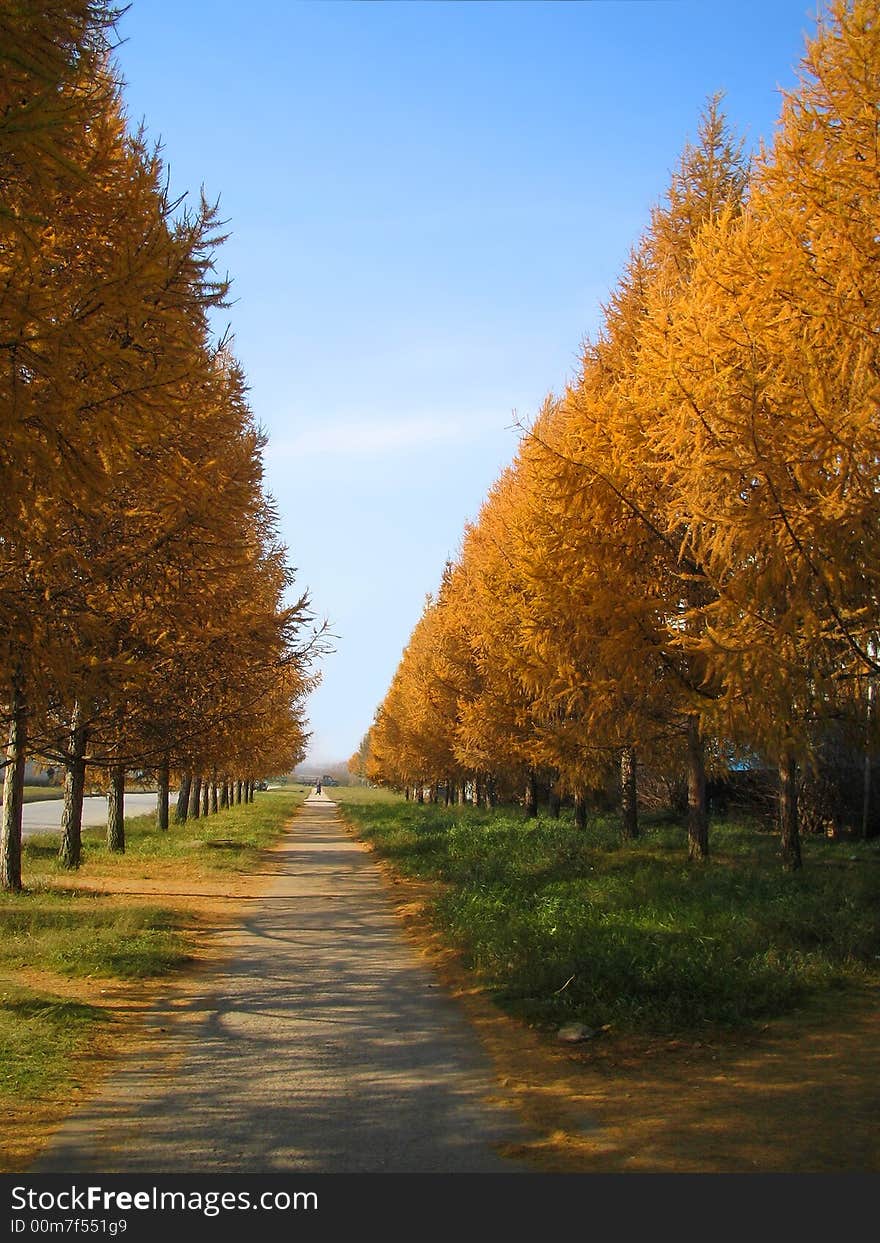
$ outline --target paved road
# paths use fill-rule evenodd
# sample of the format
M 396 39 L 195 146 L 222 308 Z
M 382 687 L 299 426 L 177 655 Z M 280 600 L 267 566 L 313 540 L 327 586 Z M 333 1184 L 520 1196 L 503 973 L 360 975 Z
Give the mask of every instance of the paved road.
M 526 1138 L 517 1117 L 488 1099 L 494 1087 L 491 1071 L 473 1031 L 406 938 L 391 907 L 385 883 L 369 852 L 345 833 L 332 802 L 324 796 L 308 799 L 273 858 L 276 874 L 265 897 L 250 907 L 243 927 L 220 934 L 230 955 L 221 971 L 152 1016 L 154 1029 L 167 1029 L 160 1046 L 123 1064 L 97 1097 L 64 1124 L 34 1172 L 312 1172 L 500 1172 L 522 1169 L 493 1152 L 494 1143 Z
M 22 836 L 27 837 L 60 830 L 63 799 L 48 799 L 24 804 L 22 818 Z M 107 818 L 107 796 L 90 796 L 83 799 L 83 826 L 105 826 Z M 144 793 L 133 792 L 125 794 L 125 816 L 141 815 L 156 810 L 157 798 L 156 793 Z

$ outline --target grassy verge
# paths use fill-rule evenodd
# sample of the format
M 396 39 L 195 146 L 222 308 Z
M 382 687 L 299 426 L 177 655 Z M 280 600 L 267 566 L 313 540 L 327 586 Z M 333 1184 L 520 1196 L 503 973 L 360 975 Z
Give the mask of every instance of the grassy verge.
M 103 979 L 144 979 L 166 974 L 188 960 L 183 918 L 176 912 L 160 905 L 129 906 L 121 897 L 47 890 L 27 893 L 0 903 L 0 977 L 13 978 L 15 973 L 41 971 L 69 977 L 99 977 Z
M 188 891 L 198 885 L 219 890 L 253 869 L 263 849 L 274 841 L 304 795 L 293 789 L 258 793 L 255 802 L 174 826 L 165 834 L 156 830 L 153 815 L 126 820 L 126 853 L 119 855 L 107 852 L 103 830 L 84 829 L 84 862 L 77 872 L 64 871 L 57 863 L 58 835 L 26 839 L 23 851 L 24 893 L 0 895 L 0 1109 L 23 1109 L 30 1101 L 63 1100 L 71 1084 L 78 1082 L 77 1058 L 117 1020 L 105 993 L 113 994 L 123 981 L 135 990 L 180 970 L 191 958 L 202 920 L 188 893 L 178 896 L 182 883 Z
M 400 805 L 403 801 L 402 796 L 383 788 L 351 785 L 329 788 L 325 791 L 332 800 L 344 806 L 350 804 L 356 807 L 362 807 L 377 804 L 389 804 Z
M 86 1048 L 96 1028 L 106 1022 L 106 1013 L 102 1008 L 29 989 L 4 986 L 0 992 L 0 1099 L 4 1104 L 4 1112 L 13 1104 L 63 1092 L 69 1080 L 71 1067 Z
M 639 842 L 622 845 L 614 818 L 595 821 L 586 831 L 578 831 L 569 818 L 526 820 L 519 812 L 421 806 L 349 786 L 339 800 L 358 832 L 402 874 L 435 882 L 430 916 L 502 1007 L 536 1025 L 549 1028 L 574 1021 L 627 1033 L 677 1033 L 747 1026 L 879 980 L 880 970 L 880 843 L 835 843 L 810 839 L 805 844 L 805 869 L 797 875 L 783 874 L 778 863 L 776 836 L 748 823 L 713 823 L 713 862 L 707 866 L 687 866 L 683 828 L 665 821 L 647 822 Z
M 191 879 L 208 878 L 222 872 L 247 872 L 254 867 L 262 850 L 277 838 L 281 826 L 305 796 L 296 789 L 259 792 L 253 804 L 239 805 L 211 815 L 188 820 L 181 825 L 173 821 L 168 832 L 156 831 L 154 814 L 125 818 L 126 851 L 122 855 L 107 851 L 105 829 L 87 828 L 83 830 L 83 866 L 78 874 L 87 879 L 96 871 L 107 878 L 172 875 Z M 57 864 L 57 837 L 34 837 L 24 844 L 23 870 L 27 876 L 30 861 L 36 872 L 55 879 L 72 876 Z
M 26 803 L 56 800 L 63 798 L 63 788 L 56 786 L 25 786 L 23 790 L 23 801 Z

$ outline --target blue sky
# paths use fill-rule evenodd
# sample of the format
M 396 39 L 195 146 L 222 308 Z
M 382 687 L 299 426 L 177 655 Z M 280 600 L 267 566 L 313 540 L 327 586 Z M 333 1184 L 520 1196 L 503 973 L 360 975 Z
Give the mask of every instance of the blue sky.
M 254 417 L 269 433 L 265 470 L 299 582 L 338 637 L 309 706 L 314 765 L 348 758 L 370 723 L 421 609 L 496 475 L 516 451 L 515 417 L 528 421 L 548 391 L 560 389 L 575 371 L 581 342 L 601 324 L 601 309 L 712 92 L 721 90 L 728 119 L 750 148 L 773 136 L 782 88 L 790 89 L 817 7 L 797 0 L 610 0 L 592 3 L 293 3 L 276 0 L 135 0 L 119 26 L 124 43 L 117 51 L 130 118 L 162 142 L 174 192 L 218 196 L 231 233 L 218 265 L 232 276 L 235 303 L 225 315 L 249 380 Z

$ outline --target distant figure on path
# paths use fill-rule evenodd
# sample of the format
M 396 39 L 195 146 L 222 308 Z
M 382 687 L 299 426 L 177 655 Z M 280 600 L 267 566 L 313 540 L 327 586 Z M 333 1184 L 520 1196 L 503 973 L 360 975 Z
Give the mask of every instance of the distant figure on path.
M 322 791 L 322 785 L 320 779 L 316 784 L 316 795 L 320 795 Z

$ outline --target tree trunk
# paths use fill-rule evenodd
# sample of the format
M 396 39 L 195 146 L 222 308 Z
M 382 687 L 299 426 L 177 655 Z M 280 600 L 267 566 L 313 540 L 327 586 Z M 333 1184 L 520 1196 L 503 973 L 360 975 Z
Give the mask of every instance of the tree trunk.
M 484 805 L 487 810 L 492 810 L 496 805 L 497 800 L 496 783 L 494 775 L 489 774 L 485 779 L 484 786 Z
M 224 779 L 221 785 L 220 798 L 220 805 L 221 809 L 227 809 L 229 805 L 229 783 L 227 778 Z
M 80 865 L 82 849 L 81 844 L 82 810 L 85 780 L 85 758 L 86 730 L 82 723 L 82 713 L 78 701 L 73 709 L 65 768 L 64 797 L 61 826 L 61 842 L 59 852 L 59 859 L 63 867 L 76 868 Z
M 240 805 L 242 801 L 242 782 L 238 779 L 235 784 L 235 801 L 237 805 Z
M 872 715 L 873 693 L 873 685 L 869 680 L 867 689 L 866 734 L 863 774 L 862 795 L 861 837 L 866 841 L 870 835 L 871 778 L 872 772 L 872 764 L 870 748 L 870 732 Z
M 585 830 L 588 823 L 588 808 L 586 791 L 582 789 L 578 789 L 574 796 L 574 814 L 576 827 L 581 830 Z
M 201 791 L 201 814 L 205 819 L 209 815 L 210 783 L 207 777 L 202 780 Z
M 115 765 L 110 768 L 109 779 L 107 833 L 107 846 L 109 851 L 116 853 L 124 853 L 125 849 L 124 820 L 124 790 L 125 770 L 123 766 Z
M 420 782 L 416 789 L 416 801 L 420 804 L 424 804 L 424 787 Z
M 624 747 L 621 752 L 620 765 L 622 838 L 631 841 L 639 836 L 637 797 L 637 768 L 636 753 L 634 747 Z
M 452 800 L 452 779 L 448 776 L 445 781 L 444 794 L 444 806 L 448 808 Z
M 160 765 L 157 774 L 157 829 L 161 831 L 169 831 L 169 761 L 167 756 Z
M 781 850 L 784 870 L 795 871 L 802 867 L 798 819 L 797 796 L 797 764 L 790 752 L 785 752 L 779 762 L 779 813 L 781 837 Z
M 185 771 L 181 776 L 175 814 L 175 819 L 177 823 L 182 823 L 186 822 L 188 815 L 188 808 L 193 778 L 193 774 Z
M 527 775 L 524 794 L 524 805 L 526 816 L 530 818 L 538 816 L 538 808 L 537 781 L 535 772 L 530 769 Z
M 709 840 L 704 748 L 697 715 L 689 715 L 687 723 L 687 763 L 688 809 L 687 821 L 689 861 L 706 861 L 709 857 Z
M 200 774 L 196 773 L 193 777 L 189 800 L 188 814 L 189 818 L 199 818 L 201 807 L 201 796 L 202 778 Z
M 216 772 L 213 775 L 211 785 L 211 799 L 210 810 L 212 814 L 217 814 L 219 810 L 219 797 L 217 777 Z
M 461 782 L 457 783 L 456 796 L 456 801 L 458 805 L 464 805 L 466 801 L 466 782 L 463 778 Z
M 548 809 L 550 816 L 554 819 L 558 819 L 560 815 L 561 803 L 560 795 L 556 787 L 552 786 L 549 792 L 548 799 Z
M 27 735 L 27 713 L 21 675 L 19 671 L 13 681 L 11 710 L 12 714 L 8 744 L 6 751 L 6 767 L 4 772 L 2 822 L 0 826 L 0 889 L 19 892 L 22 887 L 21 864 L 22 818 L 23 796 Z

